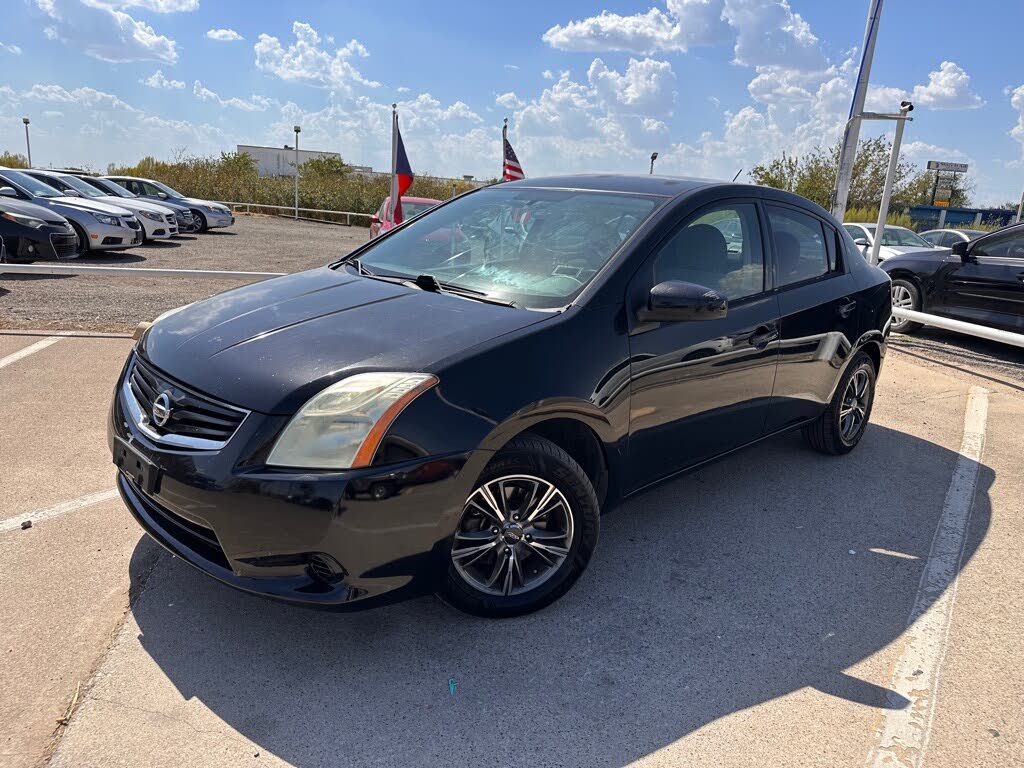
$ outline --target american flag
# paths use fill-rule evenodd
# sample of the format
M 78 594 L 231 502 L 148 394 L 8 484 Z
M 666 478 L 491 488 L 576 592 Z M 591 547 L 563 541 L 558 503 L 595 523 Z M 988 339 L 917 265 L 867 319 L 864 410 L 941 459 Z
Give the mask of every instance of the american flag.
M 525 175 L 516 155 L 507 137 L 503 137 L 504 150 L 503 173 L 503 180 L 510 181 L 524 179 Z

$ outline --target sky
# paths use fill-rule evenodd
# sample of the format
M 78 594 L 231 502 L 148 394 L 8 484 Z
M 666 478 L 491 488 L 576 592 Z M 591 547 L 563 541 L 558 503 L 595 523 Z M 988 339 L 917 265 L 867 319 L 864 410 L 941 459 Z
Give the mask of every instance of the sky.
M 495 177 L 501 172 L 500 125 L 508 117 L 510 139 L 528 176 L 593 171 L 646 172 L 651 151 L 659 151 L 658 172 L 725 179 L 781 152 L 798 153 L 836 141 L 848 115 L 868 6 L 867 0 L 520 0 L 516 3 L 313 0 L 289 3 L 254 0 L 0 0 L 0 150 L 25 152 L 23 116 L 29 116 L 34 164 L 104 169 L 107 164 L 234 151 L 236 144 L 292 144 L 294 123 L 302 125 L 301 148 L 336 151 L 349 163 L 387 169 L 390 157 L 390 108 L 395 102 L 413 171 L 445 176 Z M 904 158 L 921 165 L 932 159 L 970 163 L 977 204 L 991 205 L 1019 199 L 1024 187 L 1024 75 L 1018 31 L 1024 27 L 1024 4 L 1014 0 L 888 0 L 883 11 L 867 108 L 894 112 L 905 97 L 917 105 L 904 137 Z M 890 123 L 867 123 L 862 136 L 892 131 Z

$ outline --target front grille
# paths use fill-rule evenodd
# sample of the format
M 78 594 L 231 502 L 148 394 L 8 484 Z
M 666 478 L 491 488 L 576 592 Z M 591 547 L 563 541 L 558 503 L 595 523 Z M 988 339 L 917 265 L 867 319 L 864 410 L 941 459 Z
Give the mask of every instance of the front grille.
M 78 239 L 76 234 L 50 234 L 50 241 L 58 258 L 69 258 L 76 254 L 78 247 Z
M 188 438 L 211 442 L 215 444 L 222 444 L 229 440 L 246 416 L 248 412 L 212 400 L 179 384 L 136 355 L 128 375 L 130 390 L 147 420 L 146 427 L 157 439 L 174 436 L 173 444 L 189 447 Z M 153 416 L 154 401 L 165 393 L 169 404 L 170 416 L 164 425 L 157 424 Z M 212 448 L 205 441 L 191 447 L 202 448 Z
M 173 225 L 176 223 L 176 218 L 174 214 L 165 214 L 165 220 L 168 224 Z

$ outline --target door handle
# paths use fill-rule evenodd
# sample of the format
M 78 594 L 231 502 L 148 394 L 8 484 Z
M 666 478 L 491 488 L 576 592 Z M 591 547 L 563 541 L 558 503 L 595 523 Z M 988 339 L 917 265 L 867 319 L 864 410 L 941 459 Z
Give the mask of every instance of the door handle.
M 757 328 L 754 333 L 750 336 L 748 340 L 751 345 L 758 349 L 764 349 L 770 342 L 779 338 L 779 332 L 777 326 L 771 326 L 765 325 Z
M 853 312 L 857 304 L 856 300 L 844 300 L 845 303 L 840 304 L 837 311 L 841 318 L 848 318 Z

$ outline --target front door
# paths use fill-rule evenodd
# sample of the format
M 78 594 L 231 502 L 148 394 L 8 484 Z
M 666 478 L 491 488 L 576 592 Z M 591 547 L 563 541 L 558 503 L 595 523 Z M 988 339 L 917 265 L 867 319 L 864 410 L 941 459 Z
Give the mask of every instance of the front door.
M 963 260 L 956 256 L 949 256 L 942 275 L 942 307 L 945 313 L 966 321 L 997 326 L 1011 331 L 1024 332 L 1024 229 L 983 238 L 974 243 Z
M 684 220 L 664 239 L 635 277 L 628 295 L 646 297 L 653 286 L 663 281 L 682 280 L 716 290 L 729 298 L 728 315 L 722 319 L 638 325 L 630 332 L 631 392 L 629 452 L 632 489 L 637 488 L 758 438 L 763 432 L 776 370 L 778 304 L 775 296 L 767 291 L 765 261 L 759 207 L 754 200 L 729 200 L 711 204 Z

